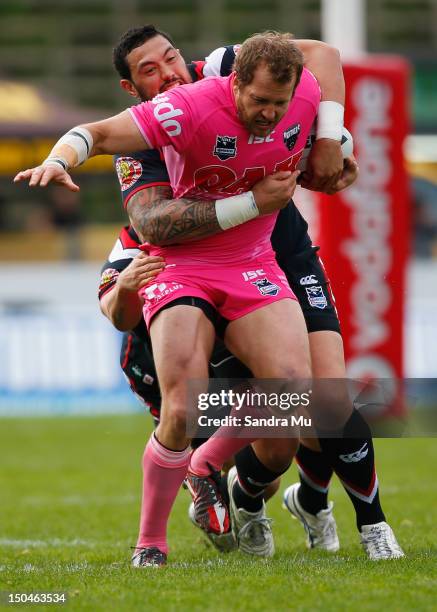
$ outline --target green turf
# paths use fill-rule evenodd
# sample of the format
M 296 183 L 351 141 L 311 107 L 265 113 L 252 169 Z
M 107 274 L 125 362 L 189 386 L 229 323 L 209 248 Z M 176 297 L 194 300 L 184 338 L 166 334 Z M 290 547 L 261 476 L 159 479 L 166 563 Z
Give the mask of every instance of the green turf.
M 249 558 L 238 553 L 222 557 L 206 547 L 200 534 L 187 519 L 188 493 L 181 491 L 170 524 L 171 563 L 164 569 L 134 570 L 129 567 L 130 546 L 135 544 L 138 520 L 142 448 L 151 420 L 139 415 L 118 417 L 27 419 L 0 419 L 0 590 L 11 592 L 44 592 L 67 591 L 70 597 L 67 610 L 263 610 L 354 610 L 436 610 L 437 599 L 437 439 L 380 440 L 376 442 L 378 466 L 385 511 L 408 557 L 403 560 L 373 563 L 365 558 L 359 546 L 350 502 L 337 482 L 333 483 L 332 492 L 342 548 L 340 554 L 332 555 L 305 551 L 302 528 L 281 508 L 280 497 L 269 502 L 269 514 L 273 517 L 277 552 L 272 560 L 266 561 Z M 297 479 L 294 467 L 284 479 L 283 486 Z M 38 609 L 57 609 L 61 606 L 38 606 Z

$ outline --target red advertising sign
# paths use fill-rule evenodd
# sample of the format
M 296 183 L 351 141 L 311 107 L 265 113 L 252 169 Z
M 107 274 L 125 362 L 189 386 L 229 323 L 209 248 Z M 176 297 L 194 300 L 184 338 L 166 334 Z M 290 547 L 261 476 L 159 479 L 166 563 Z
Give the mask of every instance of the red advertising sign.
M 319 201 L 321 254 L 331 279 L 342 327 L 349 377 L 354 378 L 399 378 L 403 377 L 404 311 L 406 296 L 406 266 L 409 253 L 410 220 L 409 215 L 409 190 L 403 152 L 404 140 L 409 131 L 409 66 L 402 58 L 382 56 L 370 56 L 362 62 L 344 65 L 347 91 L 345 125 L 352 133 L 354 140 L 354 152 L 360 168 L 359 178 L 353 186 L 336 196 L 321 196 Z

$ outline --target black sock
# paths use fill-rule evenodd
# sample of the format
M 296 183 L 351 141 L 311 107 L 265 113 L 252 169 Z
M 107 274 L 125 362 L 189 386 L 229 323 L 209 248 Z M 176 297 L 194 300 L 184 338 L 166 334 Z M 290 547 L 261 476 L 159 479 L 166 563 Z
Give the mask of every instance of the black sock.
M 232 493 L 237 508 L 242 508 L 250 512 L 256 512 L 262 509 L 263 501 L 263 494 L 268 485 L 282 475 L 286 470 L 279 472 L 274 472 L 267 467 L 259 460 L 250 444 L 235 455 L 235 462 L 238 474 L 238 479 L 235 483 Z
M 319 511 L 328 507 L 328 494 L 329 484 L 333 473 L 333 469 L 322 452 L 314 451 L 301 443 L 295 458 L 298 465 L 300 481 L 300 486 L 298 492 L 298 499 L 304 510 L 312 514 L 316 515 Z
M 354 410 L 342 431 L 338 431 L 338 437 L 323 437 L 322 431 L 319 441 L 323 452 L 341 481 L 349 496 L 355 508 L 357 526 L 359 530 L 362 525 L 378 523 L 386 520 L 379 499 L 378 482 L 375 469 L 373 441 L 369 426 L 358 411 Z

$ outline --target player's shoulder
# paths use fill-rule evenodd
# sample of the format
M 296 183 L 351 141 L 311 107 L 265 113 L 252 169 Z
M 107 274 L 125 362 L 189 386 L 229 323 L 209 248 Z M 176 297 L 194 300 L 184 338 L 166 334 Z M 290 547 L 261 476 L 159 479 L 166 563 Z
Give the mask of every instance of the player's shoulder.
M 232 68 L 235 60 L 236 54 L 241 45 L 228 45 L 217 48 L 206 57 L 204 66 L 203 67 L 203 73 L 204 77 L 215 76 L 227 76 L 232 72 Z
M 228 82 L 230 77 L 225 77 L 218 75 L 214 75 L 207 78 L 204 78 L 193 83 L 182 85 L 173 89 L 169 93 L 170 96 L 174 96 L 176 97 L 181 96 L 196 100 L 198 97 L 197 93 L 200 91 L 204 92 L 213 91 L 224 88 Z
M 298 87 L 296 88 L 295 97 L 304 99 L 308 99 L 312 101 L 319 101 L 320 99 L 321 92 L 319 84 L 317 80 L 311 71 L 304 67 L 302 73 L 299 83 Z
M 222 107 L 226 107 L 230 105 L 232 100 L 230 93 L 229 81 L 230 77 L 211 76 L 203 79 L 191 84 L 182 85 L 167 92 L 168 96 L 164 101 L 169 103 L 183 115 L 188 109 L 192 119 L 196 119 L 199 125 L 208 121 L 210 116 Z
M 123 155 L 119 154 L 114 155 L 114 161 L 116 164 L 118 160 L 129 159 L 135 160 L 141 163 L 147 163 L 155 161 L 160 160 L 160 154 L 158 150 L 154 149 L 149 149 L 147 150 L 138 151 Z

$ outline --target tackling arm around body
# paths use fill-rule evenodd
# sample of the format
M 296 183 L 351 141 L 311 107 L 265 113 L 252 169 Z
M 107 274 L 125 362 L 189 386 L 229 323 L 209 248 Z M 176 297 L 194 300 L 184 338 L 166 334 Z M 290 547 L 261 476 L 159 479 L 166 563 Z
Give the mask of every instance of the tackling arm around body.
M 103 313 L 119 331 L 127 331 L 135 328 L 141 320 L 142 316 L 143 301 L 137 293 L 140 289 L 151 282 L 165 267 L 164 261 L 161 257 L 151 256 L 144 252 L 140 252 L 118 276 L 115 285 L 100 298 L 100 306 Z
M 184 198 L 175 200 L 171 198 L 171 187 L 147 187 L 132 196 L 128 203 L 127 208 L 131 223 L 143 241 L 160 246 L 182 243 L 203 238 L 224 231 L 217 218 L 216 203 L 212 201 L 191 200 Z M 284 176 L 291 173 L 277 173 L 279 174 L 267 177 L 251 188 L 260 214 L 268 214 L 285 206 L 291 198 L 295 189 L 297 172 L 289 176 Z M 327 193 L 332 195 L 350 186 L 356 179 L 358 175 L 358 166 L 353 156 L 344 159 L 343 171 L 338 181 Z M 220 201 L 226 207 L 228 198 Z

